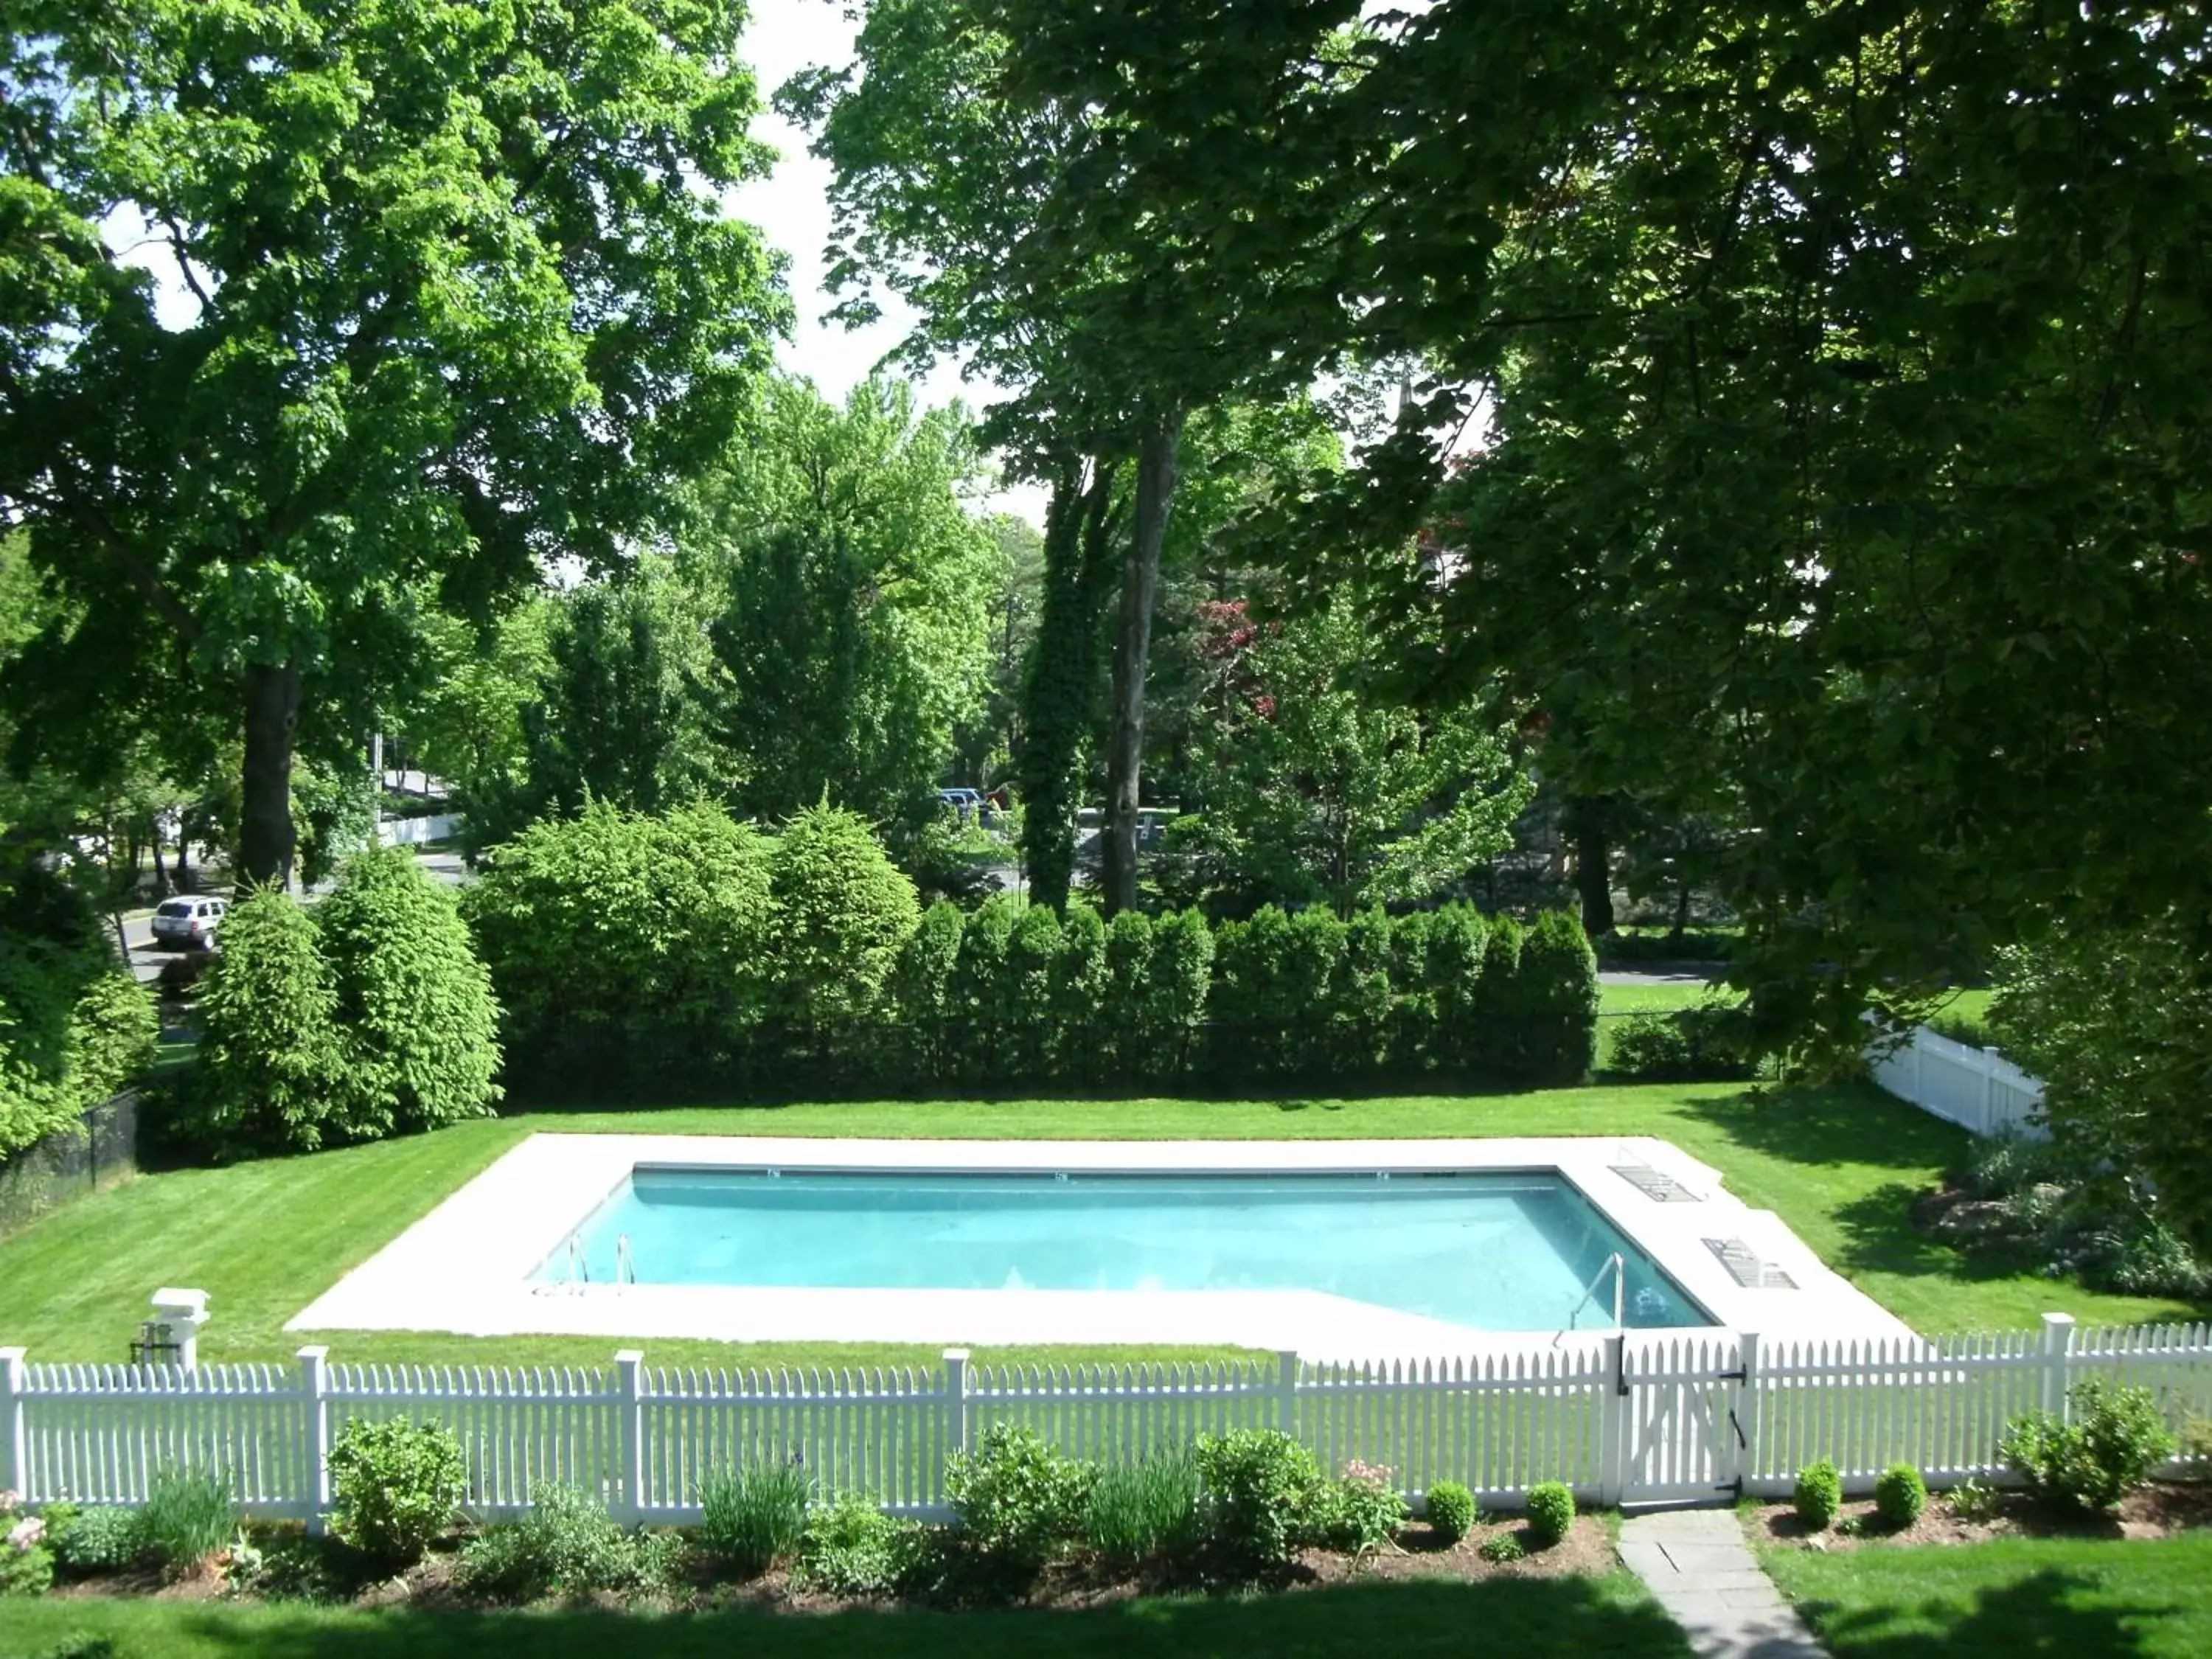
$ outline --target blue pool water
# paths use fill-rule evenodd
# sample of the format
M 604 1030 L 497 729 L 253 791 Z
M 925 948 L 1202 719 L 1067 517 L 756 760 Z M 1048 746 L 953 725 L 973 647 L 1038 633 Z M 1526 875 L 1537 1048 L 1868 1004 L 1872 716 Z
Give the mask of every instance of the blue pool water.
M 783 1172 L 640 1168 L 579 1230 L 590 1280 L 600 1284 L 617 1278 L 617 1240 L 625 1240 L 638 1283 L 742 1286 L 1089 1290 L 1315 1290 L 1488 1331 L 1609 1327 L 1612 1285 L 1577 1310 L 1583 1291 L 1614 1251 L 1626 1260 L 1628 1323 L 1638 1328 L 1709 1324 L 1703 1311 L 1560 1176 L 1547 1174 L 1170 1176 Z M 541 1279 L 571 1276 L 565 1246 L 538 1270 Z

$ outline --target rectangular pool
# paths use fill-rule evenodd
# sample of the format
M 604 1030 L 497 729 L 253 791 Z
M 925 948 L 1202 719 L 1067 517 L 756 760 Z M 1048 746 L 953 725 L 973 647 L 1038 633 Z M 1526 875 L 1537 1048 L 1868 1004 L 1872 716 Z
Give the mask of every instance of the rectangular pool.
M 1626 1262 L 1626 1322 L 1635 1328 L 1711 1325 L 1705 1312 L 1561 1175 L 1539 1171 L 1347 1174 L 1019 1174 L 692 1169 L 640 1164 L 563 1246 L 538 1266 L 535 1278 L 678 1285 L 943 1290 L 1315 1291 L 1486 1331 L 1608 1328 L 1613 1303 L 1610 1275 L 1587 1302 L 1583 1292 L 1616 1252 Z

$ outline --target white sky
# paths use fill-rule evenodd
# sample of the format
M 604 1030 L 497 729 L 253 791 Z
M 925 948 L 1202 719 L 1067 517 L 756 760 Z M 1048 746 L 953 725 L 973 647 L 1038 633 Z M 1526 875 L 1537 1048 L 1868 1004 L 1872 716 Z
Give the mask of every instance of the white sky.
M 789 257 L 788 283 L 798 318 L 792 339 L 778 353 L 787 371 L 811 379 L 826 397 L 838 401 L 900 342 L 910 326 L 912 313 L 895 295 L 878 291 L 883 319 L 858 331 L 823 320 L 835 299 L 823 290 L 825 247 L 830 237 L 830 167 L 807 153 L 805 134 L 768 109 L 756 123 L 753 132 L 781 156 L 770 176 L 732 193 L 730 208 Z M 763 104 L 793 73 L 813 65 L 842 66 L 851 59 L 856 26 L 838 0 L 750 0 L 751 19 L 740 52 L 756 76 Z M 927 407 L 960 399 L 973 413 L 991 388 L 963 383 L 957 362 L 945 362 L 916 386 L 918 402 Z M 990 497 L 988 508 L 1016 513 L 1042 526 L 1045 494 L 1039 487 L 1022 484 Z

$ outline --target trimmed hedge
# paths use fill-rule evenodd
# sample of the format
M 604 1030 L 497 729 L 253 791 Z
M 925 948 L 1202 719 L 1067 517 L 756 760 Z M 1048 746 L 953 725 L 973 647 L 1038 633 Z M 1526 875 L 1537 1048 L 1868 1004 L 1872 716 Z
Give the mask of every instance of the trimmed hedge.
M 699 827 L 709 810 L 693 807 L 684 826 L 593 809 L 580 820 L 534 824 L 514 849 L 496 848 L 469 907 L 506 1007 L 510 1092 L 537 1100 L 732 1099 L 936 1091 L 1145 1090 L 1571 1085 L 1588 1077 L 1595 1049 L 1595 959 L 1574 916 L 1560 912 L 1527 927 L 1461 906 L 1399 918 L 1373 909 L 1346 922 L 1323 908 L 1289 913 L 1273 907 L 1216 927 L 1196 910 L 1102 918 L 1078 900 L 1063 916 L 1001 895 L 966 913 L 942 900 L 925 912 L 856 819 L 820 808 L 771 837 Z M 633 945 L 605 967 L 566 960 L 562 996 L 543 994 L 550 945 L 515 923 L 593 907 L 593 871 L 635 894 L 655 850 L 704 842 L 734 851 L 769 902 L 721 908 L 688 902 L 656 906 L 649 950 Z M 724 969 L 720 994 L 702 994 L 705 975 L 687 967 L 695 951 Z M 661 873 L 650 882 L 672 900 L 691 897 L 687 878 Z

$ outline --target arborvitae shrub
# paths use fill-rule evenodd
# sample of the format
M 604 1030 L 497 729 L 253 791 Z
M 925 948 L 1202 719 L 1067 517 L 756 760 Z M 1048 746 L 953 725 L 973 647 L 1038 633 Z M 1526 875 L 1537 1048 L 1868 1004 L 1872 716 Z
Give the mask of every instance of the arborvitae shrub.
M 1525 937 L 1516 968 L 1515 1000 L 1524 1023 L 1521 1054 L 1523 1080 L 1547 1086 L 1563 1086 L 1585 1082 L 1595 1066 L 1598 987 L 1596 959 L 1577 917 L 1565 911 L 1553 911 L 1543 915 Z
M 897 1024 L 896 1041 L 884 1046 L 889 1061 L 904 1079 L 919 1085 L 950 1081 L 957 1052 L 953 1003 L 956 966 L 963 937 L 964 915 L 957 904 L 940 899 L 924 912 L 915 930 L 902 946 L 890 981 L 890 1001 Z
M 1455 903 L 1434 913 L 1428 933 L 1424 970 L 1435 1016 L 1431 1050 L 1438 1068 L 1455 1079 L 1486 1072 L 1491 1061 L 1492 1018 L 1488 998 L 1494 982 L 1489 974 L 1489 945 L 1498 932 L 1512 928 L 1510 921 L 1494 925 L 1470 906 Z
M 311 916 L 281 888 L 265 885 L 232 904 L 223 923 L 222 956 L 199 1001 L 202 1034 L 187 1114 L 192 1134 L 217 1155 L 312 1151 L 325 1144 L 331 1107 L 347 1091 L 334 1024 L 337 993 Z
M 1346 925 L 1330 910 L 1313 906 L 1290 918 L 1289 934 L 1281 960 L 1277 987 L 1281 1028 L 1279 1042 L 1284 1068 L 1292 1077 L 1323 1076 L 1334 1069 L 1334 989 L 1346 945 Z
M 1157 1078 L 1178 1076 L 1188 1060 L 1195 1033 L 1207 1016 L 1215 941 L 1203 915 L 1194 909 L 1162 915 L 1153 925 L 1152 968 L 1137 1028 L 1147 1045 L 1144 1051 Z
M 1353 1079 L 1371 1077 L 1388 1061 L 1393 1012 L 1391 976 L 1392 923 L 1388 913 L 1376 907 L 1356 915 L 1346 927 L 1330 1000 L 1330 1070 Z
M 450 892 L 435 883 L 408 849 L 379 848 L 354 854 L 340 868 L 336 890 L 315 908 L 314 922 L 336 994 L 333 1018 L 345 1087 L 331 1105 L 331 1124 L 352 1140 L 431 1128 L 491 1113 L 499 1097 L 499 1012 L 489 975 Z
M 1088 1086 L 1101 1080 L 1102 1050 L 1107 1032 L 1119 1009 L 1109 998 L 1109 929 L 1097 910 L 1079 901 L 1071 903 L 1061 923 L 1060 955 L 1054 973 L 1052 1033 L 1054 1047 L 1054 1071 L 1064 1083 Z
M 1009 1080 L 1025 1089 L 1053 1079 L 1058 1045 L 1054 1040 L 1058 1011 L 1054 992 L 1062 942 L 1060 918 L 1048 906 L 1029 905 L 1021 909 L 1010 933 L 1007 947 L 1005 1004 L 1009 1021 L 1006 1051 Z
M 1393 996 L 1393 1069 L 1410 1077 L 1432 1066 L 1436 1038 L 1436 1002 L 1428 969 L 1429 951 L 1437 913 L 1420 910 L 1395 920 L 1391 927 L 1391 980 Z
M 1152 917 L 1139 911 L 1124 910 L 1116 915 L 1106 928 L 1104 981 L 1099 1030 L 1100 1060 L 1106 1079 L 1133 1080 L 1158 1075 L 1158 1056 L 1152 1045 L 1152 1028 L 1158 1017 L 1158 994 L 1153 983 L 1154 930 Z
M 1008 1062 L 1010 1013 L 1007 1005 L 1010 945 L 1018 910 L 1012 899 L 996 895 L 965 918 L 954 972 L 951 1000 L 959 1048 L 956 1073 L 969 1085 L 981 1084 L 1002 1074 Z

